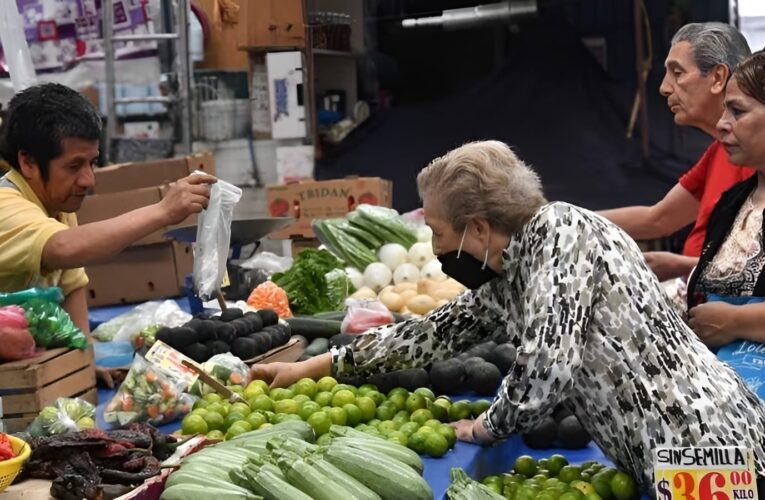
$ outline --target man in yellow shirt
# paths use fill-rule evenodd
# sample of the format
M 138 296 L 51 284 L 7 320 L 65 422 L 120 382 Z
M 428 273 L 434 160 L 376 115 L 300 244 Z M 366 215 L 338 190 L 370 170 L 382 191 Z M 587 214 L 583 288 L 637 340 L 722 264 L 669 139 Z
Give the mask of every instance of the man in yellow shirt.
M 217 180 L 210 176 L 189 176 L 174 183 L 162 201 L 108 220 L 78 226 L 75 213 L 80 207 L 86 194 L 95 186 L 94 167 L 99 156 L 99 139 L 101 132 L 101 120 L 95 108 L 78 92 L 58 84 L 42 84 L 27 89 L 15 95 L 10 101 L 4 127 L 1 155 L 12 167 L 0 180 L 0 292 L 12 292 L 36 286 L 60 286 L 65 294 L 64 308 L 78 327 L 89 335 L 89 326 L 85 287 L 88 281 L 83 267 L 110 259 L 134 242 L 165 226 L 177 223 L 206 207 L 209 199 L 209 185 Z

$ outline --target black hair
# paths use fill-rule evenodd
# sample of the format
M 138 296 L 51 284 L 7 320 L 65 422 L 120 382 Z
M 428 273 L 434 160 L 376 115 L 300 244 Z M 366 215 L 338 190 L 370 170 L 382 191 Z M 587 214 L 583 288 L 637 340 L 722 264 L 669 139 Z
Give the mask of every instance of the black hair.
M 0 154 L 15 170 L 20 170 L 18 155 L 20 151 L 31 156 L 38 165 L 43 181 L 47 181 L 48 177 L 49 162 L 62 153 L 62 140 L 66 138 L 78 138 L 86 140 L 100 140 L 102 126 L 101 118 L 93 105 L 77 91 L 57 83 L 46 83 L 30 87 L 16 94 L 10 101 L 3 126 L 2 142 L 0 146 Z

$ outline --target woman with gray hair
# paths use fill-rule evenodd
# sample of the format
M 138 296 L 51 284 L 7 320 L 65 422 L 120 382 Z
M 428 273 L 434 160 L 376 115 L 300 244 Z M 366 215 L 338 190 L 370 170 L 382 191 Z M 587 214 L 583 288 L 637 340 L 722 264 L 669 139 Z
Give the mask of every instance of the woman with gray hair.
M 317 378 L 326 375 L 360 376 L 422 366 L 457 355 L 490 338 L 511 342 L 519 352 L 489 410 L 475 419 L 455 423 L 459 439 L 488 445 L 515 432 L 530 432 L 561 403 L 574 412 L 607 456 L 649 488 L 653 479 L 653 451 L 660 447 L 705 446 L 738 446 L 753 449 L 759 474 L 765 476 L 765 408 L 734 371 L 715 357 L 676 315 L 634 241 L 612 223 L 591 212 L 562 202 L 546 203 L 537 175 L 502 142 L 488 141 L 468 143 L 431 162 L 416 178 L 428 225 L 433 229 L 433 247 L 446 273 L 472 289 L 424 317 L 369 330 L 348 345 L 302 363 L 276 363 L 253 367 L 253 376 L 283 387 L 303 377 Z

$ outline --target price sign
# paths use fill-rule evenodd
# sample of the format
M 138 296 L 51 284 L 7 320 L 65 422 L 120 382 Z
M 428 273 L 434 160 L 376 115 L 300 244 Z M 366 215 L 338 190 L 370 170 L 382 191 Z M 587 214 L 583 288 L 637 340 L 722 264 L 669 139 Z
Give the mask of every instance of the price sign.
M 163 371 L 174 379 L 183 381 L 188 388 L 196 381 L 198 375 L 194 371 L 183 364 L 183 360 L 190 359 L 161 341 L 157 340 L 145 356 L 146 360 L 155 365 L 160 367 Z
M 749 500 L 758 498 L 754 460 L 751 450 L 734 447 L 715 447 L 693 448 L 662 448 L 654 451 L 656 500 Z

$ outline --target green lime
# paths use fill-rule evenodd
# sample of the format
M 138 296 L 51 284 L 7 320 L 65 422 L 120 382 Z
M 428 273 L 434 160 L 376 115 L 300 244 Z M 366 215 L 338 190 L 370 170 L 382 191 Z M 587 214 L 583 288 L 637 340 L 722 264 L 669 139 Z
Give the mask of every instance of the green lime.
M 316 443 L 317 445 L 322 446 L 326 446 L 330 444 L 332 440 L 332 436 L 328 433 L 324 433 L 317 438 Z
M 267 422 L 265 415 L 259 412 L 251 412 L 245 419 L 251 426 L 255 430 L 259 429 L 263 424 Z
M 426 399 L 431 401 L 431 402 L 435 400 L 436 398 L 434 394 L 430 389 L 425 387 L 422 387 L 415 390 L 414 393 L 422 396 Z
M 236 384 L 238 385 L 232 385 L 227 387 L 231 390 L 231 391 L 240 395 L 243 395 L 244 391 L 244 388 L 240 385 Z
M 203 416 L 202 417 L 208 413 L 208 410 L 204 408 L 198 408 L 191 411 L 191 414 Z
M 410 421 L 410 416 L 408 411 L 404 410 L 397 412 L 394 416 L 392 420 L 396 422 L 400 425 L 401 425 Z
M 421 424 L 424 426 L 433 427 L 431 428 L 436 429 L 442 425 L 443 425 L 439 420 L 432 418 Z
M 340 407 L 334 407 L 329 410 L 329 416 L 333 424 L 345 426 L 347 423 L 347 417 L 345 411 Z
M 268 411 L 273 411 L 274 405 L 272 399 L 268 396 L 264 394 L 260 394 L 249 400 L 250 409 L 253 411 L 259 411 L 263 412 Z
M 269 385 L 264 381 L 262 380 L 252 380 L 248 385 L 248 387 L 253 386 L 258 386 L 262 389 L 264 394 L 269 395 L 270 389 Z
M 480 415 L 488 410 L 491 406 L 492 402 L 487 400 L 483 399 L 471 403 L 471 414 L 475 419 Z
M 469 418 L 471 415 L 471 405 L 469 401 L 464 400 L 453 403 L 449 409 L 449 419 L 453 422 Z
M 411 393 L 405 401 L 405 407 L 408 412 L 412 413 L 419 409 L 425 409 L 427 406 L 427 401 L 425 397 L 421 395 L 416 393 Z
M 241 421 L 245 421 L 245 415 L 237 412 L 232 412 L 227 415 L 225 422 L 225 429 L 229 429 L 232 425 Z
M 333 396 L 332 392 L 327 391 L 323 391 L 318 393 L 314 396 L 314 401 L 321 406 L 327 406 L 331 405 L 331 403 Z
M 209 431 L 207 424 L 205 420 L 202 416 L 198 415 L 189 414 L 182 420 L 181 429 L 183 435 L 205 434 Z
M 357 394 L 358 390 L 357 388 L 351 385 L 345 384 L 337 384 L 332 388 L 331 392 L 334 394 L 342 390 L 347 390 L 353 393 L 354 397 Z
M 218 402 L 214 402 L 207 405 L 206 410 L 209 412 L 213 412 L 218 413 L 222 416 L 224 417 L 226 416 L 228 412 L 226 408 L 222 403 Z
M 351 404 L 355 403 L 356 399 L 354 393 L 349 390 L 343 389 L 335 392 L 332 399 L 332 407 L 342 407 L 347 404 Z
M 213 430 L 224 430 L 227 428 L 225 420 L 223 416 L 218 413 L 214 412 L 209 412 L 203 416 L 205 422 L 207 426 L 208 431 Z
M 558 476 L 561 470 L 564 466 L 568 465 L 568 461 L 563 455 L 555 454 L 548 458 L 547 468 L 552 476 Z
M 397 411 L 394 405 L 382 405 L 377 407 L 376 411 L 376 415 L 377 419 L 382 420 L 380 421 L 392 420 L 395 415 Z
M 446 438 L 450 448 L 454 446 L 457 440 L 456 431 L 452 426 L 445 424 L 440 424 L 436 429 L 436 433 L 440 434 Z
M 581 468 L 577 466 L 569 465 L 565 465 L 560 471 L 558 475 L 558 479 L 565 483 L 571 483 L 574 481 L 581 479 Z
M 298 414 L 300 407 L 299 403 L 291 399 L 284 399 L 275 401 L 274 406 L 274 410 L 276 413 L 291 414 Z
M 386 400 L 385 396 L 381 393 L 373 390 L 367 393 L 366 396 L 372 399 L 375 403 L 377 407 L 378 407 L 383 404 Z
M 304 378 L 299 380 L 296 384 L 295 390 L 296 394 L 300 394 L 313 398 L 317 394 L 318 390 L 318 384 L 313 380 L 309 378 Z
M 433 404 L 427 409 L 432 412 L 433 417 L 441 422 L 445 422 L 449 420 L 448 413 L 448 408 L 442 405 Z
M 267 429 L 265 428 L 273 427 L 273 424 L 269 423 L 264 423 L 266 424 L 261 425 L 260 429 Z
M 342 408 L 345 412 L 348 426 L 355 426 L 362 422 L 363 418 L 363 415 L 359 407 L 353 404 L 345 404 Z
M 558 500 L 559 496 L 556 491 L 552 490 L 546 490 L 541 492 L 536 495 L 535 500 Z
M 388 392 L 387 397 L 389 399 L 393 396 L 397 394 L 400 394 L 406 398 L 408 397 L 410 393 L 406 388 L 400 387 L 395 387 Z
M 409 436 L 407 446 L 414 451 L 419 454 L 425 453 L 425 444 L 427 437 L 431 434 L 418 431 Z
M 387 399 L 386 403 L 394 405 L 397 411 L 405 410 L 406 408 L 407 396 L 400 393 L 395 393 Z
M 209 403 L 221 402 L 223 398 L 219 394 L 215 393 L 210 393 L 205 395 L 202 399 L 203 399 Z
M 255 381 L 248 384 L 243 393 L 243 397 L 248 401 L 255 397 L 260 395 L 264 395 L 265 393 L 264 389 Z
M 577 489 L 570 489 L 561 495 L 560 494 L 559 500 L 584 500 L 585 496 Z
M 415 422 L 408 422 L 403 424 L 402 424 L 399 430 L 403 435 L 409 436 L 415 433 L 421 426 Z
M 304 403 L 308 401 L 313 401 L 309 397 L 303 394 L 295 394 L 297 395 L 293 396 L 292 400 L 300 404 Z
M 368 393 L 372 391 L 378 391 L 378 387 L 372 384 L 364 384 L 358 387 L 358 395 L 360 396 L 364 396 Z
M 437 432 L 433 432 L 428 434 L 424 444 L 424 452 L 429 456 L 435 458 L 441 458 L 449 449 L 449 444 L 446 438 Z
M 241 402 L 237 402 L 231 405 L 230 412 L 236 412 L 240 413 L 245 416 L 245 417 L 251 413 L 251 409 L 247 403 Z
M 596 492 L 592 492 L 585 495 L 585 500 L 603 500 L 603 498 L 597 493 Z
M 516 473 L 521 474 L 526 477 L 530 478 L 537 474 L 538 469 L 538 465 L 535 459 L 528 455 L 523 455 L 518 457 L 514 463 L 513 469 Z
M 330 427 L 333 423 L 329 415 L 325 413 L 320 411 L 312 414 L 308 417 L 307 422 L 313 428 L 316 435 L 321 436 L 329 432 Z
M 580 480 L 575 480 L 570 483 L 570 487 L 578 490 L 582 492 L 585 496 L 590 493 L 595 493 L 594 488 L 591 483 Z
M 276 388 L 271 391 L 270 396 L 273 401 L 276 401 L 288 399 L 292 399 L 294 395 L 293 392 L 288 389 L 280 388 Z
M 627 474 L 620 471 L 615 474 L 611 480 L 610 485 L 613 496 L 618 500 L 629 500 L 637 497 L 638 491 L 637 485 L 633 478 Z
M 410 417 L 410 421 L 418 423 L 420 426 L 424 426 L 426 422 L 433 419 L 433 415 L 430 410 L 424 409 L 418 409 L 412 413 Z
M 394 431 L 396 431 L 401 427 L 397 423 L 391 420 L 383 421 L 378 424 L 377 428 L 381 433 L 386 435 Z
M 325 391 L 330 392 L 338 384 L 336 379 L 330 376 L 327 376 L 320 378 L 316 384 L 318 393 Z
M 204 399 L 200 398 L 193 404 L 192 408 L 193 410 L 206 408 L 210 403 Z
M 356 404 L 361 411 L 362 415 L 362 421 L 367 422 L 375 418 L 377 405 L 375 403 L 370 397 L 363 396 L 356 398 Z
M 212 440 L 222 440 L 226 437 L 225 436 L 223 432 L 219 430 L 212 430 L 206 434 L 207 439 Z
M 366 423 L 370 426 L 372 426 L 375 428 L 378 426 L 381 421 L 380 419 L 376 418 L 375 418 Z
M 234 425 L 228 429 L 225 435 L 225 440 L 229 440 L 241 434 L 248 432 L 247 428 L 240 426 Z M 242 422 L 245 423 L 247 422 Z
M 307 421 L 310 416 L 315 413 L 321 411 L 321 408 L 318 403 L 312 401 L 308 401 L 301 404 L 298 414 L 302 420 Z
M 394 442 L 403 446 L 407 446 L 408 442 L 408 437 L 404 434 L 399 431 L 394 431 L 389 433 L 387 439 L 392 442 Z

